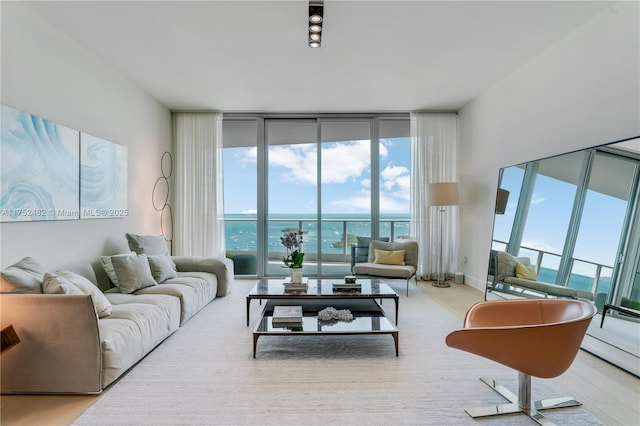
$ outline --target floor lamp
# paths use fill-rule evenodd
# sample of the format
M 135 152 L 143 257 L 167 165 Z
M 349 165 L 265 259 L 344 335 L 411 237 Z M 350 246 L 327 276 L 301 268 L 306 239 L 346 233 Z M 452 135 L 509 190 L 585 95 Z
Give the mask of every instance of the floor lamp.
M 439 207 L 438 211 L 439 229 L 439 248 L 436 275 L 436 280 L 432 285 L 436 287 L 450 287 L 450 284 L 444 279 L 443 264 L 443 231 L 442 216 L 445 211 L 444 206 L 454 205 L 458 205 L 458 183 L 454 182 L 446 182 L 442 183 L 433 183 L 427 185 L 427 200 L 429 206 L 435 206 Z

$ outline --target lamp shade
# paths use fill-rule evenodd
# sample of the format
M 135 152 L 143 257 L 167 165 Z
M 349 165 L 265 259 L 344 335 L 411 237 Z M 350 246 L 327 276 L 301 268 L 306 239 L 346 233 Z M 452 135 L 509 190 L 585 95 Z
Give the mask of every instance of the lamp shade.
M 497 192 L 495 209 L 495 213 L 498 214 L 503 214 L 505 213 L 509 195 L 509 191 L 499 188 L 498 188 Z
M 432 183 L 427 185 L 427 197 L 428 205 L 432 206 L 459 205 L 458 190 L 458 182 L 445 182 L 443 183 Z

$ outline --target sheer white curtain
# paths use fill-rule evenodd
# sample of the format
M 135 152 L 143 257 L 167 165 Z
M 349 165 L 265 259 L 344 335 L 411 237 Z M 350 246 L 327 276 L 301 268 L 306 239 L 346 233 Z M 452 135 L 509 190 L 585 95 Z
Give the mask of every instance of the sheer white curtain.
M 457 151 L 458 130 L 457 125 L 457 113 L 429 113 L 417 112 L 411 114 L 411 198 L 410 215 L 411 237 L 419 243 L 418 279 L 434 279 L 436 273 L 439 249 L 439 238 L 438 207 L 428 205 L 426 190 L 427 184 L 443 182 L 458 182 Z M 442 217 L 443 241 L 443 270 L 447 276 L 458 271 L 459 225 L 458 206 L 446 206 Z
M 222 138 L 222 113 L 173 113 L 173 126 L 176 160 L 174 237 L 176 254 L 186 256 L 225 256 L 222 156 L 223 145 Z

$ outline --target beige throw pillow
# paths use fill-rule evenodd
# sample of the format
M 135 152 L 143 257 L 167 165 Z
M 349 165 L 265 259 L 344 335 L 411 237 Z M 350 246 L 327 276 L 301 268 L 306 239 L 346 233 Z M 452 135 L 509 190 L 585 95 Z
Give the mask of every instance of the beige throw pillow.
M 149 265 L 153 277 L 155 281 L 159 284 L 169 279 L 177 277 L 177 270 L 176 266 L 171 257 L 167 256 L 148 256 Z
M 45 267 L 40 264 L 33 258 L 29 257 L 25 257 L 18 262 L 9 266 L 2 271 L 2 279 L 0 285 L 0 293 L 25 293 L 29 294 L 34 293 L 39 294 L 43 293 L 42 287 L 44 274 L 47 272 Z
M 536 280 L 537 276 L 534 269 L 519 262 L 516 262 L 515 267 L 516 277 L 519 278 L 530 280 Z
M 122 293 L 132 293 L 140 289 L 157 285 L 151 273 L 147 255 L 134 255 L 126 256 L 112 256 L 111 261 L 117 280 L 117 285 Z
M 46 294 L 83 294 L 75 285 L 65 278 L 61 276 L 49 273 L 45 273 L 44 277 L 43 286 L 43 292 Z
M 94 306 L 99 317 L 105 317 L 111 314 L 112 310 L 112 305 L 106 297 L 98 287 L 88 279 L 71 271 L 65 270 L 57 270 L 56 274 L 66 279 L 78 288 L 82 293 L 91 295 Z
M 394 265 L 405 265 L 404 259 L 405 255 L 405 250 L 393 250 L 389 251 L 385 250 L 375 249 L 375 258 L 373 263 L 381 264 Z

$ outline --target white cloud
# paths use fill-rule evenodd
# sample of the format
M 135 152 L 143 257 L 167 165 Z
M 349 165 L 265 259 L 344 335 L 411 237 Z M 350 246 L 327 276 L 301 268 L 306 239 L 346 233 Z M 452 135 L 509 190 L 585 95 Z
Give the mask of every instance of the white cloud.
M 409 200 L 410 194 L 410 178 L 409 169 L 403 166 L 390 165 L 380 172 L 381 178 L 381 192 L 386 191 L 390 193 L 389 195 L 407 200 Z
M 359 178 L 370 165 L 370 142 L 367 140 L 335 144 L 326 148 L 322 148 L 322 183 L 342 183 Z
M 563 251 L 557 248 L 550 245 L 546 242 L 541 242 L 537 240 L 523 240 L 520 246 L 526 247 L 533 248 L 531 249 L 552 253 L 560 253 Z M 531 259 L 534 261 L 536 259 Z
M 390 194 L 380 193 L 380 209 L 381 213 L 408 213 L 408 199 L 406 200 Z
M 369 141 L 355 141 L 335 144 L 322 148 L 322 183 L 344 183 L 350 180 L 354 180 L 361 176 L 370 165 L 370 148 Z M 315 185 L 317 177 L 317 153 L 315 144 L 290 145 L 272 146 L 269 150 L 269 162 L 271 166 L 281 167 L 287 170 L 279 176 L 285 181 L 294 182 L 292 181 Z
M 257 164 L 257 147 L 248 147 L 250 148 L 245 148 L 235 151 L 234 154 L 239 160 L 241 165 L 253 164 Z
M 356 196 L 345 199 L 335 200 L 330 203 L 331 207 L 339 207 L 338 211 L 345 211 L 356 212 L 360 211 L 362 212 L 366 212 L 370 211 L 371 206 L 371 202 L 369 194 L 361 194 Z
M 547 200 L 547 197 L 539 196 L 535 196 L 535 193 L 533 197 L 532 195 L 531 203 L 529 204 L 534 205 L 540 204 Z
M 243 214 L 253 215 L 257 214 L 257 210 L 255 209 L 251 209 L 243 211 L 240 213 Z

